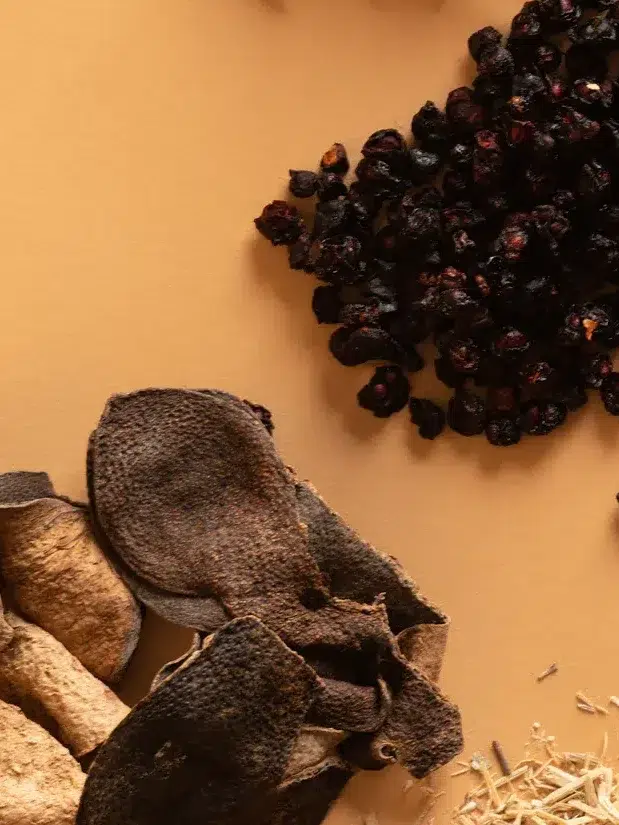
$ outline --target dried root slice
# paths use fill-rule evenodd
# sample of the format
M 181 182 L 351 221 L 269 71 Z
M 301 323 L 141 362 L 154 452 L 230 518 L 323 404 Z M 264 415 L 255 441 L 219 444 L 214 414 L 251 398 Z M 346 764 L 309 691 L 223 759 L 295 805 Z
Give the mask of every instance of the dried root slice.
M 26 622 L 11 613 L 6 613 L 5 618 L 14 631 L 13 638 L 0 657 L 0 689 L 19 705 L 38 707 L 57 727 L 59 736 L 77 758 L 93 752 L 108 736 L 130 710 L 113 692 L 83 667 L 77 659 L 65 649 L 63 645 L 42 629 Z
M 85 777 L 78 763 L 62 745 L 43 729 L 26 717 L 16 706 L 0 701 L 0 825 L 73 825 Z
M 273 797 L 284 776 L 309 708 L 321 687 L 313 671 L 256 618 L 244 618 L 230 622 L 210 639 L 208 644 L 163 681 L 155 691 L 139 703 L 103 746 L 91 767 L 77 817 L 77 825 L 210 825 L 230 825 L 245 822 L 262 822 L 273 803 Z
M 141 621 L 138 605 L 95 541 L 87 510 L 56 497 L 48 477 L 43 473 L 20 472 L 0 475 L 0 536 L 2 543 L 0 558 L 2 573 L 20 610 L 29 618 L 54 636 L 96 676 L 108 683 L 120 678 L 137 644 Z
M 0 653 L 11 641 L 14 634 L 13 628 L 11 626 L 6 620 L 4 616 L 4 610 L 1 598 L 0 600 Z

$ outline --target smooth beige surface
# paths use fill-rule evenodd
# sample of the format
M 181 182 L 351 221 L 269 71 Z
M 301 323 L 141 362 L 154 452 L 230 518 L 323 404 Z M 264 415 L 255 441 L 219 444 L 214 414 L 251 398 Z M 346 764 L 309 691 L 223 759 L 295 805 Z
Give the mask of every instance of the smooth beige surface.
M 541 720 L 568 750 L 596 747 L 606 725 L 614 755 L 619 755 L 619 709 L 604 720 L 578 714 L 572 694 L 579 688 L 600 699 L 619 692 L 619 539 L 615 493 L 619 486 L 619 421 L 604 415 L 597 403 L 577 416 L 564 432 L 504 451 L 450 434 L 434 444 L 420 443 L 404 414 L 382 424 L 356 408 L 355 395 L 370 369 L 346 370 L 325 351 L 329 330 L 316 326 L 309 306 L 313 279 L 286 269 L 285 254 L 255 236 L 252 220 L 264 203 L 283 192 L 288 167 L 312 166 L 332 140 L 345 141 L 354 156 L 371 130 L 395 125 L 407 130 L 411 115 L 428 98 L 441 99 L 467 76 L 466 35 L 484 23 L 507 24 L 518 3 L 487 0 L 168 0 L 0 0 L 0 256 L 3 284 L 0 306 L 1 469 L 48 469 L 60 491 L 83 496 L 86 440 L 109 394 L 151 384 L 220 387 L 268 405 L 276 415 L 278 445 L 285 457 L 368 539 L 402 559 L 427 594 L 453 615 L 454 624 L 444 672 L 444 687 L 463 707 L 468 753 L 498 738 L 516 762 L 532 721 Z M 405 774 L 394 771 L 356 778 L 329 824 L 352 825 L 374 810 L 381 825 L 413 822 L 417 795 L 402 793 Z M 182 651 L 189 638 L 151 617 L 122 695 L 135 700 L 161 663 Z M 443 823 L 467 783 L 456 785 L 445 771 L 436 782 L 448 792 L 435 812 Z M 533 676 L 556 660 L 559 674 L 538 686 Z

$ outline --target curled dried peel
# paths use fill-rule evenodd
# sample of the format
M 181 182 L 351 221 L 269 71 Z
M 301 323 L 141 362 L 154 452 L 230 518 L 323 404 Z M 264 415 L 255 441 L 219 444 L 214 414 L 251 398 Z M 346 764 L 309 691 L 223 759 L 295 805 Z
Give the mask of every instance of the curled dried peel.
M 40 726 L 26 718 L 18 708 L 0 700 L 0 825 L 74 825 L 81 792 L 86 778 L 77 762 L 64 747 Z
M 83 667 L 79 661 L 59 642 L 44 630 L 9 613 L 5 613 L 5 620 L 13 629 L 13 637 L 0 656 L 0 690 L 18 704 L 26 707 L 31 703 L 45 714 L 57 727 L 59 737 L 78 758 L 95 751 L 130 710 L 113 692 Z
M 0 537 L 2 541 L 0 560 L 3 575 L 19 608 L 25 615 L 54 636 L 97 677 L 108 682 L 116 681 L 122 674 L 137 644 L 141 621 L 140 611 L 131 593 L 113 569 L 94 539 L 87 509 L 56 497 L 48 477 L 43 473 L 8 473 L 0 476 Z
M 205 648 L 192 655 L 133 710 L 100 750 L 90 770 L 77 818 L 77 825 L 155 825 L 172 821 L 177 825 L 222 825 L 260 820 L 263 811 L 267 811 L 284 776 L 308 710 L 320 686 L 311 669 L 256 618 L 236 619 L 214 634 Z

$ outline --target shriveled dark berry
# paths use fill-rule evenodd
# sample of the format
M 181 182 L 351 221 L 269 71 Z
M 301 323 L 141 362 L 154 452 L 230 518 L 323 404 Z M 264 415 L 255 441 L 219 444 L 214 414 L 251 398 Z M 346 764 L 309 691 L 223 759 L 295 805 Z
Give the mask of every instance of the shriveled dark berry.
M 612 415 L 619 416 L 619 372 L 613 372 L 603 381 L 600 391 L 600 395 L 606 411 Z
M 410 390 L 409 382 L 407 377 L 399 366 L 390 365 L 377 367 L 371 379 L 359 392 L 357 396 L 358 402 L 361 407 L 370 411 L 377 417 L 386 418 L 404 408 L 408 402 Z
M 274 245 L 285 245 L 293 243 L 303 232 L 304 226 L 300 213 L 296 208 L 280 200 L 276 200 L 264 207 L 261 214 L 254 222 L 258 231 Z
M 407 148 L 405 139 L 401 133 L 394 129 L 384 129 L 375 132 L 369 137 L 362 148 L 362 154 L 366 159 L 383 160 L 389 160 L 401 153 L 405 152 Z
M 445 426 L 445 414 L 443 409 L 429 399 L 411 397 L 409 401 L 409 408 L 411 420 L 418 428 L 418 432 L 421 437 L 428 440 L 433 440 L 440 435 Z
M 563 403 L 551 400 L 546 400 L 529 402 L 523 406 L 519 419 L 519 425 L 522 431 L 530 435 L 547 435 L 565 422 L 567 415 L 567 409 Z
M 363 277 L 365 270 L 362 258 L 362 246 L 360 240 L 354 236 L 340 235 L 317 240 L 312 244 L 309 254 L 309 262 L 318 278 L 329 282 L 342 283 L 353 283 Z
M 490 418 L 486 425 L 485 430 L 486 436 L 489 442 L 494 446 L 507 447 L 517 444 L 521 438 L 521 431 L 516 420 L 508 416 Z
M 481 397 L 469 391 L 463 389 L 456 391 L 455 395 L 449 400 L 447 419 L 450 428 L 464 436 L 474 436 L 483 432 L 486 424 L 486 412 L 484 403 Z
M 321 201 L 331 201 L 341 196 L 347 195 L 348 189 L 341 176 L 333 172 L 322 172 L 318 177 L 317 194 Z
M 292 270 L 301 270 L 310 273 L 314 271 L 313 267 L 310 261 L 311 236 L 306 231 L 295 241 L 289 245 L 288 250 L 289 265 Z
M 329 344 L 331 352 L 337 360 L 345 366 L 356 366 L 371 361 L 389 361 L 398 360 L 401 356 L 401 349 L 391 336 L 384 329 L 377 327 L 364 326 L 360 327 L 340 327 L 332 333 Z
M 433 152 L 428 152 L 414 147 L 410 152 L 411 163 L 410 168 L 410 176 L 413 183 L 417 185 L 421 185 L 429 182 L 435 177 L 441 166 L 441 159 L 439 155 Z
M 317 174 L 311 171 L 303 170 L 289 170 L 290 179 L 289 184 L 289 190 L 293 196 L 300 198 L 308 198 L 313 196 L 317 191 L 319 178 Z
M 493 343 L 493 350 L 498 356 L 511 358 L 520 356 L 527 352 L 530 347 L 530 341 L 527 335 L 523 332 L 515 328 L 508 328 L 501 331 Z
M 478 370 L 481 358 L 480 350 L 473 340 L 469 339 L 455 339 L 450 341 L 445 350 L 445 356 L 448 360 L 455 371 L 459 373 L 472 374 Z
M 321 159 L 320 166 L 324 172 L 331 172 L 340 175 L 345 175 L 349 170 L 350 166 L 346 150 L 343 144 L 339 143 L 334 143 L 324 154 Z
M 582 8 L 580 4 L 577 0 L 538 0 L 538 7 L 543 29 L 545 33 L 554 33 L 558 31 L 562 31 L 576 24 L 582 15 Z
M 514 59 L 510 51 L 504 47 L 498 46 L 499 47 L 486 49 L 481 53 L 478 65 L 478 70 L 481 76 L 509 76 L 513 74 L 515 69 Z
M 470 35 L 468 39 L 468 46 L 470 54 L 475 61 L 478 61 L 481 55 L 485 50 L 495 48 L 501 44 L 502 36 L 500 32 L 495 28 L 491 26 L 486 26 Z
M 334 324 L 339 322 L 341 312 L 343 305 L 340 295 L 340 290 L 337 286 L 328 285 L 324 286 L 319 286 L 314 289 L 312 301 L 312 309 L 319 324 Z
M 449 137 L 448 123 L 445 114 L 431 101 L 427 101 L 412 118 L 411 130 L 423 150 L 441 154 L 447 146 Z
M 546 361 L 531 361 L 522 366 L 519 373 L 520 385 L 531 396 L 537 396 L 548 393 L 557 385 L 559 378 L 558 371 Z

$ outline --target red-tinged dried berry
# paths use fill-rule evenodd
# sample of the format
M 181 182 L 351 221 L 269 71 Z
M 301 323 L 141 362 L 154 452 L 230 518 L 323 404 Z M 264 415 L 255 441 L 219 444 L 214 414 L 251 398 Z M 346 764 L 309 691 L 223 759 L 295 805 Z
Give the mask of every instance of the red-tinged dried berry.
M 289 265 L 291 269 L 304 271 L 311 274 L 314 270 L 310 260 L 310 249 L 312 241 L 309 233 L 304 232 L 295 242 L 289 245 L 288 250 Z
M 497 46 L 499 47 L 486 49 L 481 53 L 477 68 L 480 76 L 490 76 L 494 77 L 509 76 L 513 75 L 515 70 L 514 59 L 510 51 L 502 46 Z
M 346 150 L 343 144 L 339 143 L 334 143 L 324 154 L 321 159 L 320 164 L 321 169 L 326 172 L 331 172 L 340 175 L 345 175 L 349 170 L 350 166 Z
M 515 328 L 507 328 L 500 333 L 494 341 L 492 347 L 495 354 L 500 357 L 507 357 L 511 358 L 523 356 L 529 349 L 531 344 L 527 335 L 523 332 Z
M 390 361 L 399 360 L 402 354 L 400 347 L 386 331 L 378 327 L 340 327 L 332 333 L 329 344 L 330 349 L 335 358 L 345 366 L 356 366 L 371 361 Z
M 337 286 L 328 285 L 326 286 L 319 286 L 314 289 L 312 301 L 312 309 L 319 324 L 333 324 L 338 323 L 343 304 L 340 295 L 340 290 Z
M 289 170 L 290 181 L 289 182 L 289 190 L 292 195 L 299 198 L 309 198 L 316 194 L 318 187 L 319 177 L 315 172 L 304 170 Z
M 419 435 L 423 438 L 429 440 L 433 440 L 440 435 L 445 426 L 445 413 L 438 405 L 428 399 L 411 397 L 409 401 L 409 407 L 411 422 L 417 426 Z
M 492 417 L 486 424 L 485 433 L 489 443 L 494 446 L 507 447 L 517 444 L 521 439 L 521 431 L 516 420 L 508 416 Z
M 505 227 L 501 232 L 498 237 L 495 244 L 495 252 L 507 261 L 516 263 L 522 261 L 525 257 L 528 251 L 530 236 L 528 231 L 523 227 L 516 225 Z
M 406 141 L 401 133 L 394 129 L 384 129 L 375 132 L 369 137 L 362 148 L 362 154 L 366 159 L 390 161 L 394 156 L 398 156 L 407 151 Z
M 586 79 L 577 79 L 572 86 L 572 96 L 578 106 L 588 111 L 593 107 L 606 109 L 610 108 L 613 104 L 615 96 L 615 89 L 612 82 L 608 80 L 601 81 Z
M 520 386 L 526 391 L 527 395 L 535 397 L 546 394 L 556 387 L 559 377 L 556 369 L 546 361 L 529 362 L 522 366 L 519 372 L 519 376 Z
M 264 207 L 260 216 L 254 220 L 255 225 L 259 232 L 275 246 L 291 244 L 304 232 L 304 223 L 298 210 L 284 201 L 276 200 Z
M 448 360 L 453 368 L 456 372 L 470 375 L 475 373 L 478 369 L 480 364 L 481 354 L 480 350 L 473 340 L 469 339 L 452 339 L 449 343 L 445 350 L 445 356 Z
M 567 340 L 569 332 L 573 333 L 572 342 L 595 342 L 603 338 L 610 325 L 610 318 L 607 311 L 603 307 L 593 304 L 573 305 L 564 320 L 564 328 Z
M 508 416 L 516 413 L 518 405 L 517 393 L 515 388 L 510 386 L 504 387 L 491 387 L 488 390 L 486 401 L 486 406 L 489 414 L 495 416 L 499 415 Z
M 585 385 L 590 388 L 599 389 L 607 378 L 612 374 L 613 370 L 612 360 L 608 354 L 600 352 L 590 354 L 587 353 L 583 355 L 579 367 L 579 373 Z
M 541 37 L 541 24 L 538 7 L 533 8 L 533 3 L 527 3 L 523 9 L 513 18 L 509 38 L 510 42 L 535 42 Z
M 455 395 L 451 398 L 448 405 L 447 420 L 450 428 L 464 436 L 473 436 L 483 433 L 486 422 L 486 414 L 484 402 L 480 396 L 466 390 L 456 390 Z
M 330 282 L 349 284 L 356 282 L 364 276 L 365 270 L 362 258 L 362 246 L 360 240 L 353 236 L 345 235 L 341 236 L 334 236 L 314 241 L 309 251 L 309 262 L 315 273 L 320 279 Z
M 604 381 L 600 390 L 600 395 L 605 408 L 607 412 L 614 416 L 619 416 L 619 372 L 612 372 Z
M 470 35 L 468 39 L 468 48 L 473 60 L 478 61 L 485 50 L 489 49 L 493 49 L 499 46 L 502 40 L 502 35 L 497 29 L 491 26 L 486 26 Z
M 467 87 L 460 87 L 449 93 L 446 104 L 446 115 L 448 120 L 454 129 L 461 132 L 469 132 L 473 133 L 484 126 L 484 112 L 482 106 L 474 102 L 473 90 Z
M 530 435 L 547 435 L 565 422 L 567 415 L 567 410 L 564 404 L 560 402 L 549 400 L 551 401 L 533 401 L 529 402 L 523 406 L 519 419 L 519 425 L 522 431 Z
M 543 30 L 545 34 L 563 31 L 575 25 L 579 20 L 582 14 L 582 6 L 575 0 L 538 0 L 538 8 Z
M 533 54 L 533 65 L 542 72 L 546 74 L 553 72 L 560 67 L 562 60 L 562 52 L 558 47 L 551 43 L 543 43 L 536 47 Z
M 409 400 L 410 387 L 408 379 L 399 366 L 390 365 L 377 367 L 370 381 L 359 392 L 357 396 L 358 402 L 361 407 L 370 411 L 378 418 L 386 418 L 403 409 Z

